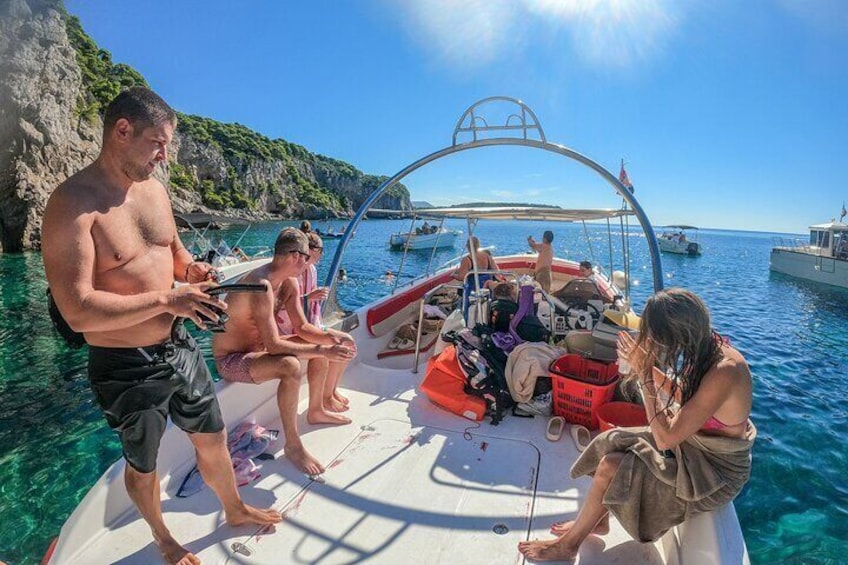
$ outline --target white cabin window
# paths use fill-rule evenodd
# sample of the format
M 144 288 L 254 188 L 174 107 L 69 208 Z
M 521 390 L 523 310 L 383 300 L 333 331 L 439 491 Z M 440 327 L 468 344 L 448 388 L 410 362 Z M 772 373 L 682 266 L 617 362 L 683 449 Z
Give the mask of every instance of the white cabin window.
M 822 248 L 829 248 L 829 239 L 830 234 L 826 231 L 821 231 L 813 230 L 810 234 L 810 246 L 816 246 Z

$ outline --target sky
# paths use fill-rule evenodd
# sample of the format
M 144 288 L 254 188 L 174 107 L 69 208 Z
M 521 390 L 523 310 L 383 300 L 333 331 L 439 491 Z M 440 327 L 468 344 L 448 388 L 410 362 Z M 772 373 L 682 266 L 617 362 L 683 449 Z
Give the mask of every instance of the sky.
M 637 198 L 655 226 L 682 223 L 708 228 L 804 233 L 809 225 L 837 218 L 848 193 L 844 184 L 848 123 L 848 2 L 834 0 L 328 0 L 231 2 L 220 0 L 64 0 L 69 12 L 79 17 L 86 32 L 118 62 L 130 64 L 178 111 L 246 125 L 271 138 L 282 138 L 354 165 L 365 173 L 392 176 L 427 155 L 450 146 L 457 121 L 476 101 L 495 95 L 519 99 L 534 111 L 549 142 L 565 145 L 617 174 L 623 158 Z M 593 172 L 557 154 L 520 147 L 496 147 L 464 152 L 435 161 L 402 179 L 415 199 L 442 205 L 484 200 L 557 204 L 569 207 L 618 206 L 621 198 Z M 508 114 L 504 105 L 491 106 L 491 125 Z

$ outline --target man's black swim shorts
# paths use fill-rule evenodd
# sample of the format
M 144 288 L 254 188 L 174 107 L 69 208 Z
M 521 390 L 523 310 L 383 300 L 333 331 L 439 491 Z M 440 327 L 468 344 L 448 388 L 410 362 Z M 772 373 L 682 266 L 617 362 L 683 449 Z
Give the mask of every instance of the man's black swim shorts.
M 142 473 L 155 471 L 158 450 L 168 417 L 179 427 L 187 432 L 215 433 L 223 429 L 224 424 L 211 377 L 197 344 L 181 323 L 177 322 L 174 327 L 171 340 L 164 344 L 138 348 L 116 348 L 90 347 L 88 370 L 91 387 L 110 427 L 118 432 L 126 461 L 134 469 Z

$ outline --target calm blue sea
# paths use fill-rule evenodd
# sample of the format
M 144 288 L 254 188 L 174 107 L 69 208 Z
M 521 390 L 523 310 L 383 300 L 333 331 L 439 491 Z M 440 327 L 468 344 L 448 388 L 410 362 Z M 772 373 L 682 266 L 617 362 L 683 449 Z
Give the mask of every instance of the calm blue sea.
M 735 503 L 753 563 L 848 563 L 848 408 L 848 292 L 771 274 L 767 263 L 773 234 L 702 230 L 703 257 L 662 256 L 666 286 L 683 286 L 700 293 L 712 310 L 715 327 L 746 355 L 755 378 L 753 418 L 759 429 L 752 479 Z M 44 299 L 45 283 L 40 253 L 0 256 L 0 560 L 13 564 L 37 562 L 69 514 L 102 472 L 120 456 L 120 447 L 92 401 L 84 371 L 85 353 L 66 349 L 51 330 Z M 399 220 L 374 220 L 361 223 L 342 264 L 351 279 L 338 290 L 341 304 L 350 309 L 391 291 L 383 276 L 387 270 L 397 270 L 401 254 L 387 250 L 388 234 L 409 224 Z M 609 251 L 605 226 L 555 225 L 532 222 L 480 222 L 476 231 L 484 245 L 494 245 L 497 253 L 526 251 L 526 235 L 540 236 L 545 229 L 554 229 L 556 254 L 608 264 Z M 644 237 L 630 235 L 635 306 L 638 312 L 652 288 Z M 256 224 L 242 243 L 245 247 L 271 245 L 283 222 Z M 401 276 L 424 270 L 430 259 L 429 253 L 418 252 L 408 259 Z M 321 273 L 322 279 L 338 242 L 329 239 Z M 440 264 L 459 253 L 458 249 L 438 252 L 433 264 Z M 613 254 L 620 257 L 621 233 L 615 228 Z M 201 344 L 208 351 L 209 335 L 200 334 Z M 467 232 L 463 221 L 453 224 Z M 621 269 L 620 258 L 613 267 Z

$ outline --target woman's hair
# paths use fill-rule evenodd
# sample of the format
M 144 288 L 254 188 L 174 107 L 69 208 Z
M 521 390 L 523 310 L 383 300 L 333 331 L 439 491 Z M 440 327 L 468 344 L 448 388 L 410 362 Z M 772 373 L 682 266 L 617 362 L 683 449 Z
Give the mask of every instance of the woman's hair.
M 308 234 L 311 232 L 311 223 L 307 220 L 303 220 L 300 225 L 300 229 L 303 233 Z
M 671 400 L 679 389 L 681 393 L 681 404 L 687 402 L 697 391 L 704 376 L 722 357 L 722 338 L 712 329 L 709 311 L 703 301 L 693 293 L 681 288 L 670 288 L 656 293 L 648 299 L 641 318 L 640 333 L 635 346 L 646 353 L 645 371 L 649 372 L 655 364 L 661 371 L 673 373 L 677 378 L 671 381 Z M 648 379 L 649 373 L 641 376 Z

